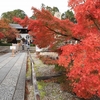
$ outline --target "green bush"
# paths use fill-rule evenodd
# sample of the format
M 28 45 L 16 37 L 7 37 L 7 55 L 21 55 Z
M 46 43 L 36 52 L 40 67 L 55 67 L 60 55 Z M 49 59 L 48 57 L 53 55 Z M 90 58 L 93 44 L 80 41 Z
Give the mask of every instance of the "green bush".
M 35 44 L 30 44 L 30 46 L 35 46 Z
M 0 46 L 11 46 L 13 44 L 11 43 L 4 43 L 0 42 Z

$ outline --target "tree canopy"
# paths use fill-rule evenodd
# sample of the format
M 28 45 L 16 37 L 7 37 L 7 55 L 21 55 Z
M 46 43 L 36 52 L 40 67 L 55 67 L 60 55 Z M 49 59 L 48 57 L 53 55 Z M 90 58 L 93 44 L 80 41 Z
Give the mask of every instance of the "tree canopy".
M 2 13 L 1 18 L 2 19 L 8 19 L 9 21 L 9 23 L 16 23 L 13 21 L 13 17 L 18 17 L 22 19 L 24 19 L 24 18 L 26 15 L 24 11 L 19 9 L 17 9 L 15 10 Z
M 13 28 L 9 25 L 9 21 L 5 19 L 1 19 L 0 22 L 0 39 L 6 39 L 8 43 L 9 42 L 12 41 L 16 36 L 19 32 L 15 29 Z
M 48 46 L 50 46 L 55 47 L 53 46 L 59 47 L 62 40 L 63 42 L 66 41 L 66 37 L 69 36 L 70 38 L 71 34 L 71 30 L 70 27 L 72 26 L 73 28 L 73 23 L 68 20 L 69 19 L 65 20 L 61 20 L 55 17 L 47 10 L 43 9 L 40 11 L 35 8 L 31 8 L 34 9 L 34 15 L 36 16 L 36 20 L 34 20 L 26 18 L 25 19 L 25 21 L 24 19 L 22 23 L 22 20 L 19 18 L 15 18 L 15 20 L 21 24 L 23 27 L 25 23 L 26 25 L 26 22 L 29 22 L 27 23 L 28 25 L 28 30 L 29 30 L 33 31 L 30 33 L 34 32 L 35 33 L 30 35 L 33 35 L 35 38 L 34 43 L 38 44 L 38 45 L 40 48 Z M 43 39 L 40 39 L 41 38 Z M 27 19 L 27 21 L 26 20 Z
M 69 70 L 69 73 L 66 74 L 71 81 L 73 89 L 73 92 L 75 92 L 77 96 L 87 99 L 94 97 L 92 96 L 96 96 L 100 97 L 100 63 L 100 54 L 99 56 L 100 50 L 100 1 L 98 0 L 69 0 L 69 7 L 72 7 L 77 23 L 74 23 L 69 20 L 70 19 L 61 20 L 53 16 L 52 15 L 50 12 L 44 9 L 39 10 L 33 7 L 32 9 L 34 10 L 34 15 L 36 16 L 36 20 L 25 18 L 22 23 L 22 21 L 21 19 L 15 18 L 15 21 L 20 23 L 22 25 L 28 25 L 28 29 L 30 30 L 30 34 L 34 36 L 35 38 L 35 44 L 39 46 L 40 47 L 45 47 L 49 46 L 51 48 L 60 49 L 61 51 L 59 55 L 58 64 L 66 68 L 66 70 Z M 73 43 L 67 43 L 68 40 L 75 40 L 75 42 Z

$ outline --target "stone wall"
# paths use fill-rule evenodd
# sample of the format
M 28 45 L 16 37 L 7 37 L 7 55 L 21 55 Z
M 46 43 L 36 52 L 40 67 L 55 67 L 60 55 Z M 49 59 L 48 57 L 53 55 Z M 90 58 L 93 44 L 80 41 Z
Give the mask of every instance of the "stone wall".
M 10 48 L 10 46 L 0 46 L 0 51 L 9 51 L 7 52 L 11 51 Z

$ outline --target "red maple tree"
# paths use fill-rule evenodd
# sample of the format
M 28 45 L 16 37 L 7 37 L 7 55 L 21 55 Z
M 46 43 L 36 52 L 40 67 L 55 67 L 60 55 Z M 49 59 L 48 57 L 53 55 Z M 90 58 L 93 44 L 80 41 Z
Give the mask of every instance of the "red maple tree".
M 73 9 L 75 13 L 75 16 L 77 20 L 77 23 L 72 30 L 73 30 L 73 36 L 76 38 L 80 39 L 80 43 L 79 43 L 75 45 L 69 45 L 71 44 L 62 47 L 62 53 L 59 58 L 59 64 L 64 66 L 64 67 L 68 68 L 68 66 L 70 67 L 70 71 L 68 75 L 69 77 L 72 81 L 73 90 L 79 97 L 87 99 L 93 97 L 93 96 L 97 96 L 100 97 L 100 65 L 99 67 L 100 59 L 100 54 L 99 56 L 100 50 L 100 14 L 99 16 L 100 10 L 100 1 L 98 0 L 70 0 L 69 3 L 69 7 L 70 5 Z M 69 66 L 69 64 L 72 60 L 73 61 L 72 65 Z
M 47 11 L 43 9 L 41 11 L 33 7 L 32 10 L 34 10 L 34 15 L 35 15 L 37 19 L 36 20 L 28 19 L 24 21 L 23 25 L 27 24 L 28 25 L 28 29 L 32 32 L 29 33 L 34 36 L 35 44 L 36 44 L 40 47 L 46 47 L 48 46 L 52 48 L 54 47 L 57 49 L 59 48 L 61 51 L 58 61 L 59 65 L 63 66 L 67 69 L 65 70 L 69 69 L 69 73 L 67 75 L 71 81 L 72 82 L 73 90 L 76 94 L 78 96 L 86 99 L 96 96 L 100 97 L 100 65 L 99 67 L 100 59 L 100 14 L 100 1 L 98 0 L 69 0 L 69 6 L 74 10 L 76 21 L 77 19 L 77 23 L 73 23 L 68 20 L 61 20 L 53 16 Z M 67 41 L 73 39 L 78 41 L 78 43 L 76 44 L 66 44 L 66 40 Z M 21 18 L 20 21 L 18 18 L 17 22 L 21 23 Z
M 25 23 L 28 27 L 28 30 L 30 30 L 29 34 L 31 34 L 34 38 L 34 43 L 38 45 L 38 47 L 42 48 L 45 47 L 49 46 L 53 48 L 54 46 L 57 50 L 57 46 L 58 48 L 61 44 L 63 41 L 63 43 L 66 42 L 67 39 L 72 38 L 72 34 L 71 27 L 73 27 L 74 24 L 67 19 L 65 20 L 61 20 L 53 16 L 52 15 L 50 12 L 44 9 L 41 10 L 41 11 L 33 7 L 32 10 L 34 10 L 34 15 L 35 15 L 37 19 L 36 20 L 30 19 L 27 18 L 27 22 L 26 20 L 25 22 L 26 18 L 22 20 L 19 18 L 15 18 L 13 19 L 24 27 Z
M 1 19 L 0 22 L 0 38 L 6 38 L 8 42 L 12 40 L 16 37 L 16 34 L 20 33 L 15 29 L 10 26 L 8 21 L 5 19 Z

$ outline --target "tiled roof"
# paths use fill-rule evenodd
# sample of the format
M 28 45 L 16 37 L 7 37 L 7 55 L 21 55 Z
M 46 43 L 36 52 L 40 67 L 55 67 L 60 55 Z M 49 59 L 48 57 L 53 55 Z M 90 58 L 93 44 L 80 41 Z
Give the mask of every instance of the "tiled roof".
M 11 24 L 10 22 L 10 26 L 17 29 L 27 29 L 27 27 L 23 28 L 21 25 L 17 24 Z

